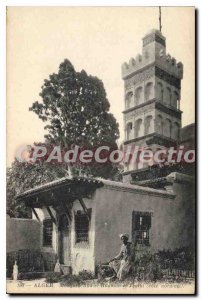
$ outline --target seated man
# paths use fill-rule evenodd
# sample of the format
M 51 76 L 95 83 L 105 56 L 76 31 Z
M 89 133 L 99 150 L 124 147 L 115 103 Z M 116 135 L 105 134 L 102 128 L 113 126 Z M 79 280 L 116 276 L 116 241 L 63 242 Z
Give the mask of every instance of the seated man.
M 120 280 L 124 280 L 128 274 L 130 270 L 131 266 L 131 244 L 132 243 L 128 242 L 129 236 L 128 234 L 122 234 L 121 233 L 120 238 L 122 241 L 122 245 L 120 251 L 120 253 L 114 258 L 110 261 L 109 266 L 114 270 L 115 274 L 114 278 L 115 277 L 116 277 Z

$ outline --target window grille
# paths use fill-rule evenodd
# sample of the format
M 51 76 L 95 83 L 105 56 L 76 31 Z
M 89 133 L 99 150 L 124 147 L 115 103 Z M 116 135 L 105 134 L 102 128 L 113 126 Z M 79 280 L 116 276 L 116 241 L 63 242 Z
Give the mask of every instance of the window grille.
M 85 242 L 89 242 L 89 231 L 90 223 L 87 216 L 84 211 L 80 211 L 80 210 L 75 213 L 75 229 L 76 239 L 76 243 Z M 91 217 L 91 209 L 88 209 L 88 213 Z
M 52 238 L 53 224 L 51 219 L 45 219 L 43 222 L 43 246 L 52 246 Z

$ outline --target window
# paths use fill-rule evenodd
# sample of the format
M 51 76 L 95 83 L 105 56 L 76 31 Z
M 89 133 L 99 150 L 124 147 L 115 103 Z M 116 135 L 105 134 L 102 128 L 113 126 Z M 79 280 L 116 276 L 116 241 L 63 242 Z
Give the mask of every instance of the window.
M 162 116 L 158 115 L 157 115 L 156 120 L 156 132 L 160 134 L 163 134 L 163 121 Z
M 142 136 L 144 134 L 143 129 L 142 123 L 142 119 L 139 119 L 135 121 L 135 138 Z
M 126 139 L 129 140 L 132 138 L 132 124 L 133 123 L 129 122 L 126 127 Z
M 164 123 L 164 129 L 163 134 L 168 137 L 171 137 L 171 121 L 168 119 L 166 119 Z
M 172 98 L 171 94 L 171 90 L 168 86 L 166 89 L 166 92 L 165 99 L 164 99 L 167 104 L 170 105 L 171 105 L 171 96 Z
M 150 246 L 149 233 L 151 226 L 151 213 L 147 212 L 135 212 L 134 210 L 132 220 L 132 239 L 135 245 L 141 245 Z
M 163 101 L 163 85 L 159 82 L 158 81 L 156 90 L 157 94 L 157 98 L 159 101 Z
M 136 106 L 142 103 L 143 101 L 143 91 L 142 87 L 138 87 L 135 91 L 135 104 Z
M 76 243 L 84 242 L 88 242 L 89 240 L 89 227 L 90 223 L 87 216 L 84 211 L 78 210 L 75 214 L 75 229 L 76 239 Z M 91 217 L 91 209 L 88 209 L 89 214 Z
M 179 100 L 179 95 L 175 90 L 173 94 L 172 105 L 173 107 L 177 108 L 178 104 L 177 103 Z
M 145 135 L 146 135 L 151 133 L 153 129 L 152 128 L 152 116 L 147 116 L 145 119 Z
M 43 222 L 43 246 L 52 246 L 52 238 L 53 224 L 51 219 L 45 219 Z

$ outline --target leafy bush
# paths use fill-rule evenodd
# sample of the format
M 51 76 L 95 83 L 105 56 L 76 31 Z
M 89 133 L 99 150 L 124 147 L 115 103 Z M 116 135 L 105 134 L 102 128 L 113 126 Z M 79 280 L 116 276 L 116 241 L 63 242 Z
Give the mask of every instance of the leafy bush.
M 67 286 L 71 286 L 69 287 L 76 286 L 81 286 L 85 285 L 85 283 L 83 279 L 78 275 L 64 275 L 66 276 L 62 277 L 60 283 L 62 287 L 62 285 Z
M 158 280 L 162 279 L 162 274 L 160 264 L 158 260 L 158 256 L 156 254 L 146 253 L 135 261 L 133 275 L 139 280 L 155 281 Z
M 80 271 L 78 276 L 83 280 L 90 280 L 95 278 L 94 274 L 92 272 L 85 270 L 81 270 L 83 271 Z
M 142 255 L 142 256 L 135 260 L 133 272 L 133 276 L 134 276 L 139 280 L 149 280 L 154 281 L 159 280 L 163 278 L 164 270 L 185 270 L 185 271 L 189 270 L 193 271 L 195 267 L 194 256 L 194 250 L 187 247 L 183 247 L 173 250 L 163 250 L 153 254 L 149 253 L 149 252 Z
M 170 268 L 178 269 L 183 270 L 194 270 L 195 268 L 194 251 L 195 250 L 188 247 L 184 247 L 176 249 L 174 251 L 166 250 L 159 251 L 157 254 L 159 259 L 159 263 L 160 263 L 163 269 Z
M 49 283 L 56 283 L 60 281 L 62 277 L 62 275 L 57 273 L 51 272 L 47 274 L 46 278 L 46 282 Z

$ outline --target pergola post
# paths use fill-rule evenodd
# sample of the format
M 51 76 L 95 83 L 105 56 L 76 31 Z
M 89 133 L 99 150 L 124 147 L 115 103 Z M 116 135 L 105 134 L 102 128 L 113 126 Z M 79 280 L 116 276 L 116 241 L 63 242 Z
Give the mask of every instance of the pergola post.
M 89 222 L 90 220 L 90 216 L 87 208 L 82 198 L 81 197 L 78 199 L 86 215 L 88 219 Z
M 46 206 L 46 208 L 54 224 L 57 225 L 57 223 L 55 217 L 53 215 L 51 210 L 49 206 Z

